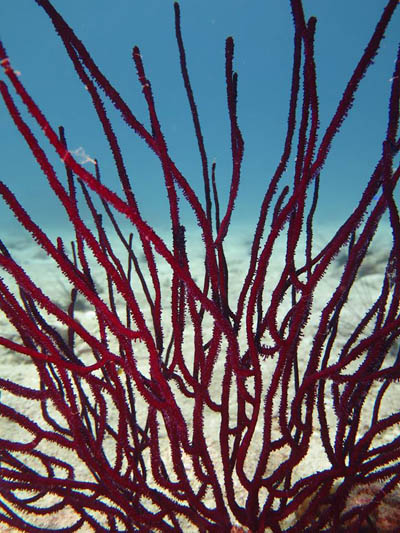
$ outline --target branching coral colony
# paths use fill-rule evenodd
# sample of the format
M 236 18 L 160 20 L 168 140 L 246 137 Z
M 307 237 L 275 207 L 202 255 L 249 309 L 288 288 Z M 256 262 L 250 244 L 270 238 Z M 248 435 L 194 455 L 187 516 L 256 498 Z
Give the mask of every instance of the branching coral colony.
M 19 383 L 0 377 L 1 411 L 0 520 L 23 531 L 61 531 L 314 531 L 397 530 L 390 507 L 400 478 L 400 410 L 392 396 L 399 376 L 400 222 L 395 196 L 400 170 L 394 166 L 400 145 L 399 135 L 400 57 L 395 64 L 382 153 L 355 209 L 317 253 L 313 244 L 313 221 L 321 172 L 335 136 L 350 109 L 359 84 L 376 54 L 399 1 L 389 0 L 326 131 L 318 137 L 318 105 L 314 51 L 315 18 L 305 21 L 301 0 L 290 0 L 295 30 L 292 80 L 286 141 L 275 174 L 270 178 L 256 226 L 244 280 L 235 298 L 229 292 L 229 263 L 223 251 L 238 190 L 244 146 L 236 115 L 237 75 L 233 70 L 234 40 L 226 40 L 226 84 L 233 167 L 226 211 L 218 203 L 214 165 L 209 165 L 187 67 L 181 32 L 179 4 L 175 4 L 176 35 L 182 73 L 203 168 L 205 199 L 204 204 L 170 157 L 138 47 L 133 48 L 133 59 L 148 109 L 151 127 L 146 128 L 100 71 L 82 43 L 48 0 L 36 0 L 50 18 L 82 83 L 86 86 L 110 147 L 121 184 L 121 195 L 103 185 L 98 164 L 94 175 L 78 163 L 68 148 L 63 129 L 56 132 L 21 83 L 3 46 L 0 51 L 6 81 L 1 81 L 1 94 L 7 109 L 67 214 L 75 232 L 72 248 L 61 237 L 53 242 L 24 209 L 6 183 L 0 182 L 0 193 L 11 211 L 71 287 L 69 305 L 62 307 L 21 267 L 10 247 L 1 243 L 1 309 L 12 333 L 0 336 L 3 354 L 22 354 L 36 369 L 37 382 Z M 123 156 L 101 98 L 109 100 L 131 129 L 159 159 L 165 180 L 172 237 L 169 245 L 143 217 L 125 168 Z M 371 244 L 385 216 L 392 236 L 382 268 L 380 289 L 342 343 L 339 334 Z M 184 201 L 196 217 L 203 239 L 204 277 L 195 275 L 178 203 Z M 66 166 L 66 180 L 57 174 L 18 107 L 27 109 Z M 328 298 L 320 306 L 314 327 L 306 335 L 323 278 L 333 266 L 339 272 Z M 280 236 L 284 235 L 285 251 L 278 277 L 271 277 L 272 257 Z M 315 445 L 319 451 L 322 466 L 305 471 L 304 462 Z M 295 161 L 291 187 L 281 185 L 290 158 Z M 118 217 L 122 213 L 132 226 L 132 236 L 123 233 Z M 83 218 L 81 197 L 92 218 Z M 354 498 L 354 491 L 369 498 Z M 304 252 L 298 247 L 304 235 Z M 299 362 L 306 349 L 305 365 Z

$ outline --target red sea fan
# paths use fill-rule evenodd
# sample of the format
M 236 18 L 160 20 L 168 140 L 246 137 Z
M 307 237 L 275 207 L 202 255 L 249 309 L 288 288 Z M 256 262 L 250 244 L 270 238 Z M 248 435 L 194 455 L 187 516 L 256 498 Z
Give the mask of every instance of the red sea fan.
M 400 477 L 400 411 L 393 401 L 399 379 L 400 221 L 395 197 L 400 171 L 395 162 L 399 149 L 400 58 L 396 60 L 388 111 L 388 124 L 380 157 L 355 209 L 318 251 L 314 241 L 314 218 L 325 161 L 337 134 L 352 105 L 359 84 L 377 53 L 398 1 L 389 0 L 325 132 L 319 134 L 319 108 L 314 43 L 316 19 L 305 20 L 301 0 L 291 0 L 295 33 L 291 92 L 285 145 L 276 170 L 268 184 L 253 235 L 247 268 L 239 290 L 232 291 L 229 256 L 225 245 L 238 195 L 244 147 L 237 114 L 238 76 L 233 70 L 234 40 L 228 37 L 225 48 L 227 104 L 231 137 L 232 175 L 225 210 L 218 198 L 215 164 L 209 164 L 183 44 L 179 5 L 175 2 L 175 26 L 182 74 L 202 164 L 205 199 L 204 203 L 171 158 L 139 49 L 135 46 L 132 56 L 148 111 L 150 127 L 146 129 L 98 67 L 81 41 L 48 0 L 35 0 L 48 15 L 88 93 L 112 153 L 121 186 L 121 195 L 103 185 L 98 161 L 93 175 L 80 165 L 69 150 L 63 128 L 55 130 L 20 81 L 2 44 L 0 57 L 7 81 L 0 81 L 2 100 L 70 221 L 73 232 L 71 245 L 62 236 L 53 241 L 27 212 L 7 185 L 0 181 L 0 195 L 46 257 L 46 268 L 56 267 L 54 276 L 69 287 L 67 303 L 58 302 L 49 286 L 34 278 L 11 248 L 0 240 L 0 307 L 5 325 L 0 341 L 3 359 L 17 360 L 24 372 L 0 376 L 2 433 L 0 439 L 0 521 L 21 531 L 300 531 L 358 531 L 363 527 L 379 528 L 395 497 Z M 170 240 L 160 235 L 143 216 L 104 99 L 118 111 L 134 135 L 139 136 L 160 162 L 169 210 Z M 383 260 L 374 265 L 381 281 L 366 309 L 360 309 L 355 325 L 348 328 L 349 311 L 354 315 L 355 296 L 362 282 L 376 235 L 387 222 L 392 232 Z M 191 209 L 202 237 L 202 265 L 195 264 L 180 206 Z M 21 109 L 29 111 L 29 121 L 39 127 L 65 166 L 66 178 L 61 178 Z M 282 177 L 294 157 L 293 183 L 284 186 Z M 277 248 L 283 251 L 279 271 L 274 263 Z M 121 214 L 131 227 L 128 235 L 122 227 Z

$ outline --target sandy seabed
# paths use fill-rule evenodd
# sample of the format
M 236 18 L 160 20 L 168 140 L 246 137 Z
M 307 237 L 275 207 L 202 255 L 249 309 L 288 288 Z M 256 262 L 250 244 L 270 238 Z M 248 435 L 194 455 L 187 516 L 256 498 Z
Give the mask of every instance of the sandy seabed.
M 382 238 L 379 245 L 374 245 L 360 271 L 359 280 L 343 312 L 341 324 L 336 341 L 338 350 L 343 346 L 349 335 L 379 293 L 387 259 L 386 240 Z M 65 308 L 69 299 L 70 288 L 44 252 L 31 242 L 28 237 L 9 237 L 6 243 L 11 253 L 35 281 L 56 303 Z M 321 310 L 339 281 L 343 259 L 339 256 L 329 269 L 316 292 L 310 319 L 305 329 L 299 357 L 300 374 L 306 366 L 308 355 Z M 230 293 L 233 302 L 240 289 L 248 260 L 251 241 L 245 229 L 241 229 L 227 242 L 226 247 L 230 276 Z M 15 383 L 36 389 L 39 384 L 36 367 L 29 357 L 2 348 L 0 352 L 0 376 Z M 315 415 L 310 447 L 306 456 L 294 471 L 293 481 L 328 468 L 330 464 L 321 443 L 318 419 Z M 223 476 L 219 452 L 218 428 L 220 423 L 219 415 L 210 410 L 205 417 L 206 438 L 217 474 L 221 480 Z M 76 455 L 49 442 L 41 441 L 40 449 L 70 463 L 74 468 L 76 479 L 90 480 L 90 473 Z M 3 391 L 1 401 L 38 423 L 43 424 L 37 402 L 22 399 Z M 38 527 L 51 531 L 67 525 L 73 515 L 72 508 L 66 508 L 52 517 L 42 518 L 34 517 L 30 520 Z M 27 442 L 31 438 L 22 427 L 4 416 L 0 416 L 0 433 L 3 438 L 18 442 Z M 398 409 L 400 398 L 400 384 L 393 383 L 385 396 L 380 412 L 380 418 L 390 415 Z M 197 235 L 188 237 L 191 253 L 190 258 L 193 272 L 197 272 L 200 281 L 203 268 L 201 240 Z M 253 471 L 258 460 L 257 443 L 262 441 L 263 424 L 261 416 L 253 439 L 246 465 L 249 472 Z M 282 243 L 272 257 L 268 281 L 272 288 L 281 271 L 285 251 Z M 360 434 L 368 429 L 374 402 L 374 397 L 380 385 L 376 384 L 372 388 L 364 405 Z M 98 329 L 94 312 L 83 305 L 77 313 L 78 320 L 90 331 Z M 224 360 L 222 356 L 217 361 L 210 393 L 217 398 L 221 389 L 221 381 L 224 369 Z M 375 447 L 390 442 L 400 433 L 398 425 L 378 435 L 371 444 Z M 1 335 L 18 342 L 17 334 L 4 315 L 0 314 Z M 159 274 L 163 288 L 167 295 L 170 284 L 170 270 L 167 264 L 161 260 L 159 267 Z M 179 402 L 179 391 L 175 390 L 176 398 L 189 425 L 192 417 L 192 403 L 182 396 Z M 326 387 L 327 395 L 326 399 L 328 422 L 334 432 L 337 417 L 333 411 L 330 387 Z M 285 448 L 274 455 L 267 468 L 271 470 L 285 460 Z M 273 437 L 279 435 L 277 400 L 272 419 Z M 262 362 L 266 377 L 275 367 L 275 362 L 273 358 Z M 77 353 L 85 362 L 90 356 L 87 346 L 77 346 Z M 138 360 L 146 373 L 146 353 L 138 348 Z M 168 340 L 171 327 L 166 308 L 164 332 Z M 244 503 L 246 494 L 240 494 L 241 488 L 236 478 L 235 481 L 239 503 Z M 189 457 L 187 463 L 187 475 L 196 482 Z M 165 457 L 168 462 L 169 449 L 166 435 L 161 445 L 165 447 Z M 102 276 L 100 266 L 93 264 L 93 277 Z M 20 531 L 0 523 L 0 531 Z M 283 301 L 280 316 L 284 315 L 290 303 Z M 87 524 L 77 531 L 84 532 L 95 531 Z M 247 342 L 243 334 L 239 339 L 239 344 L 244 348 Z M 119 418 L 111 405 L 109 417 Z M 192 527 L 181 524 L 185 531 L 193 531 Z M 281 526 L 286 527 L 293 523 L 292 518 Z M 5 280 L 11 287 L 12 283 L 6 276 Z M 110 442 L 110 456 L 114 453 Z M 321 231 L 320 242 L 325 241 Z M 191 339 L 185 340 L 189 347 Z M 269 384 L 265 381 L 265 390 Z M 394 359 L 392 354 L 389 363 Z

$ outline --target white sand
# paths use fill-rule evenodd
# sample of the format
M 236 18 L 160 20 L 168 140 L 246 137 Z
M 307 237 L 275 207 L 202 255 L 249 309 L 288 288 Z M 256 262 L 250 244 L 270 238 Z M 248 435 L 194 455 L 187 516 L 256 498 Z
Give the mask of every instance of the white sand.
M 368 256 L 357 284 L 344 310 L 335 346 L 338 351 L 362 316 L 377 296 L 383 276 L 387 252 L 385 239 L 381 238 L 384 245 L 376 245 Z M 28 238 L 20 235 L 7 240 L 10 251 L 23 267 L 53 300 L 65 308 L 68 301 L 70 287 L 44 253 L 34 246 Z M 338 283 L 341 271 L 339 258 L 330 268 L 315 294 L 311 316 L 305 330 L 299 357 L 300 375 L 305 367 L 314 332 L 318 324 L 321 310 Z M 235 233 L 235 237 L 228 240 L 225 247 L 230 267 L 230 292 L 233 303 L 240 288 L 249 255 L 249 244 L 251 236 L 244 229 Z M 2 348 L 0 354 L 0 376 L 18 384 L 34 388 L 38 386 L 38 373 L 30 358 Z M 293 481 L 331 466 L 320 441 L 318 418 L 315 413 L 313 433 L 307 455 L 293 471 Z M 223 479 L 218 440 L 219 415 L 210 410 L 205 410 L 205 431 L 208 445 L 218 476 Z M 48 441 L 42 441 L 38 448 L 47 453 L 53 454 L 74 466 L 76 478 L 83 480 L 92 479 L 89 471 L 76 455 Z M 39 401 L 22 400 L 3 390 L 1 401 L 5 404 L 13 407 L 43 427 L 48 427 L 40 413 Z M 20 426 L 3 416 L 0 420 L 0 433 L 2 437 L 17 442 L 29 442 L 32 437 Z M 172 326 L 168 318 L 170 269 L 162 260 L 158 268 L 164 292 L 164 331 L 167 344 Z M 66 525 L 72 516 L 71 509 L 66 509 L 50 519 L 32 517 L 32 524 L 52 530 Z M 400 394 L 400 384 L 392 384 L 385 396 L 380 413 L 381 418 L 393 413 L 399 404 Z M 201 253 L 201 239 L 197 235 L 187 237 L 191 252 L 191 261 L 193 272 L 198 272 L 199 282 L 203 268 L 203 261 Z M 248 475 L 254 471 L 262 438 L 263 424 L 260 416 L 246 464 Z M 281 270 L 281 258 L 285 256 L 282 242 L 274 253 L 267 285 L 273 287 Z M 215 399 L 219 398 L 224 367 L 224 353 L 222 349 L 213 377 L 211 394 Z M 360 430 L 361 435 L 368 428 L 376 391 L 380 388 L 377 383 L 372 388 L 366 400 Z M 90 332 L 98 329 L 94 312 L 83 305 L 82 310 L 75 313 L 78 319 Z M 190 427 L 192 418 L 192 402 L 183 396 L 173 387 L 179 405 Z M 333 437 L 336 425 L 336 416 L 332 409 L 332 400 L 329 383 L 326 387 L 327 415 Z M 399 431 L 398 425 L 377 436 L 372 443 L 372 447 L 392 441 Z M 19 338 L 4 316 L 0 314 L 0 334 L 17 342 Z M 261 362 L 264 375 L 264 393 L 269 385 L 268 377 L 276 365 L 276 357 Z M 286 457 L 287 450 L 284 448 L 272 455 L 266 471 L 272 472 Z M 147 354 L 138 344 L 136 353 L 142 373 L 148 374 Z M 98 265 L 93 264 L 93 277 L 103 288 L 101 296 L 107 299 L 102 271 Z M 272 423 L 274 439 L 279 435 L 278 413 L 279 404 L 275 402 Z M 82 343 L 77 345 L 77 353 L 87 364 L 91 357 L 88 347 Z M 163 456 L 172 474 L 172 464 L 169 455 L 168 438 L 162 438 Z M 110 425 L 116 426 L 119 417 L 114 405 L 108 397 L 110 411 L 108 415 Z M 236 476 L 233 476 L 239 502 L 244 503 L 246 495 Z M 196 484 L 191 458 L 185 457 L 188 477 Z M 138 395 L 138 417 L 144 419 L 145 405 L 142 398 Z M 115 454 L 113 439 L 109 438 L 107 453 L 111 460 Z M 189 359 L 192 351 L 190 335 L 185 340 Z M 279 315 L 281 319 L 290 304 L 284 300 Z M 243 349 L 247 343 L 242 332 L 239 342 Z M 118 297 L 117 301 L 123 317 L 123 301 Z M 183 524 L 184 531 L 194 531 L 193 526 Z M 94 531 L 87 524 L 78 531 Z M 293 520 L 292 516 L 281 526 L 288 526 Z M 1 531 L 16 531 L 3 525 Z M 323 232 L 316 242 L 324 243 Z M 234 420 L 235 409 L 233 405 L 230 419 Z M 146 301 L 142 298 L 138 301 L 144 306 Z M 389 358 L 387 365 L 392 364 L 394 358 Z M 359 361 L 355 361 L 352 368 L 357 368 Z M 62 423 L 62 417 L 54 413 Z M 61 332 L 66 328 L 58 325 Z

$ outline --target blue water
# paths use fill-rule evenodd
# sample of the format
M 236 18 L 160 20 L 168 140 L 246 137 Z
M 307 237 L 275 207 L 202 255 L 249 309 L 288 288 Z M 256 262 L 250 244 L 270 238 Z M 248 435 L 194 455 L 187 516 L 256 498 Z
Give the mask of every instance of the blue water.
M 293 28 L 289 1 L 274 1 L 209 0 L 201 2 L 181 1 L 182 27 L 191 79 L 198 108 L 209 162 L 216 161 L 218 185 L 222 209 L 226 206 L 232 167 L 224 72 L 224 39 L 231 34 L 235 41 L 234 67 L 239 75 L 238 119 L 245 143 L 245 156 L 234 224 L 253 226 L 266 187 L 281 157 L 286 130 L 292 58 Z M 121 1 L 115 9 L 106 0 L 88 0 L 78 6 L 60 1 L 53 2 L 88 48 L 96 62 L 125 99 L 139 120 L 149 128 L 149 118 L 131 58 L 132 45 L 139 44 L 148 77 L 152 84 L 159 116 L 172 159 L 203 200 L 201 165 L 191 117 L 180 74 L 177 48 L 174 34 L 173 3 L 165 0 Z M 0 9 L 2 23 L 1 36 L 15 69 L 21 72 L 20 78 L 56 129 L 61 123 L 65 128 L 70 150 L 81 148 L 91 157 L 99 160 L 104 183 L 119 193 L 120 188 L 113 160 L 87 92 L 80 84 L 62 45 L 42 9 L 32 0 L 3 0 Z M 387 122 L 387 108 L 400 25 L 399 8 L 393 18 L 380 52 L 360 88 L 355 105 L 334 144 L 321 177 L 321 191 L 317 221 L 324 224 L 340 224 L 358 203 L 360 195 L 379 159 Z M 320 104 L 320 140 L 332 116 L 346 84 L 370 37 L 383 8 L 377 0 L 338 0 L 334 2 L 304 1 L 306 16 L 317 15 L 316 55 Z M 35 161 L 2 105 L 0 109 L 1 177 L 14 191 L 32 217 L 44 227 L 61 233 L 68 223 Z M 126 166 L 145 219 L 157 228 L 165 229 L 169 226 L 162 174 L 158 160 L 107 104 L 107 108 L 122 148 Z M 33 128 L 60 177 L 64 178 L 62 165 L 38 130 Z M 5 233 L 17 232 L 17 225 L 0 203 L 0 219 Z M 294 158 L 282 183 L 291 184 Z M 189 214 L 185 220 L 189 226 L 196 223 Z M 84 166 L 91 172 L 94 166 L 89 162 Z

